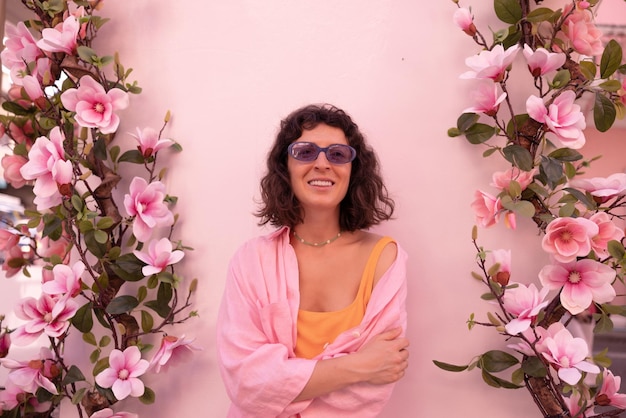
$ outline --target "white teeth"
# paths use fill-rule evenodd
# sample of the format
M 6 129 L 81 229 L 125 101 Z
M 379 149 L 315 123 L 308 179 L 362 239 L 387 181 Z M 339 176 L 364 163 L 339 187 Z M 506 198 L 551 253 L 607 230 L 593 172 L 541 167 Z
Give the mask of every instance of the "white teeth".
M 315 186 L 321 186 L 325 187 L 332 186 L 333 183 L 331 181 L 323 180 L 313 180 L 309 182 L 310 185 Z

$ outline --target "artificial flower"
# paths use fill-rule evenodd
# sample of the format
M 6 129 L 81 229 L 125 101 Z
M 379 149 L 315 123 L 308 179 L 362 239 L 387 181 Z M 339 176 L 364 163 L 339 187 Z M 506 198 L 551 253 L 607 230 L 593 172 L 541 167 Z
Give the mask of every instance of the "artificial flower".
M 159 132 L 152 128 L 147 127 L 141 130 L 137 127 L 137 135 L 131 134 L 138 142 L 138 148 L 144 158 L 147 158 L 155 154 L 160 150 L 173 144 L 175 142 L 170 139 L 161 139 Z
M 9 352 L 11 345 L 11 338 L 9 332 L 5 331 L 0 332 L 0 358 L 2 358 L 6 357 Z
M 453 15 L 453 20 L 456 25 L 464 32 L 469 36 L 473 36 L 476 34 L 477 30 L 473 22 L 473 17 L 470 10 L 463 7 L 459 7 Z
M 543 343 L 546 349 L 542 354 L 557 370 L 557 374 L 562 381 L 571 385 L 577 384 L 580 380 L 582 376 L 582 372 L 594 373 L 595 374 L 600 373 L 599 367 L 585 360 L 590 352 L 584 339 L 575 337 L 566 329 L 562 329 L 552 336 L 546 338 Z
M 142 272 L 146 277 L 164 271 L 167 266 L 179 262 L 184 256 L 184 252 L 179 250 L 172 251 L 172 243 L 168 238 L 164 237 L 159 240 L 154 240 L 149 243 L 147 252 L 140 251 L 136 250 L 133 252 L 137 258 L 147 264 L 147 265 L 142 268 Z
M 50 379 L 57 377 L 59 372 L 51 351 L 46 348 L 41 348 L 39 358 L 28 361 L 19 361 L 7 358 L 0 358 L 0 363 L 4 367 L 10 370 L 8 377 L 9 380 L 24 391 L 30 393 L 35 394 L 38 388 L 42 388 L 53 394 L 58 394 L 57 388 Z
M 68 297 L 74 297 L 80 292 L 81 286 L 81 277 L 85 270 L 85 264 L 81 261 L 77 261 L 71 268 L 64 264 L 58 264 L 54 266 L 52 270 L 54 280 L 43 283 L 42 288 L 43 292 L 49 295 L 68 295 Z
M 106 408 L 93 413 L 89 418 L 138 418 L 139 415 L 132 413 L 120 411 L 121 412 L 114 412 L 111 408 Z
M 624 236 L 624 230 L 613 222 L 610 216 L 605 212 L 598 212 L 589 217 L 589 219 L 598 225 L 599 230 L 598 234 L 593 237 L 591 242 L 592 248 L 597 255 L 601 257 L 605 257 L 609 256 L 608 249 L 608 242 L 612 240 L 620 241 Z
M 20 21 L 15 26 L 11 25 L 6 25 L 6 39 L 4 44 L 4 48 L 0 54 L 0 58 L 3 66 L 7 67 L 10 71 L 12 81 L 17 84 L 21 77 L 17 75 L 26 69 L 28 64 L 34 62 L 44 54 L 37 45 L 33 36 L 24 23 Z
M 579 149 L 584 145 L 586 140 L 583 131 L 586 127 L 585 117 L 581 110 L 581 106 L 575 103 L 576 95 L 573 91 L 567 90 L 558 95 L 552 102 L 546 106 L 541 98 L 532 94 L 526 101 L 526 108 L 529 115 L 532 119 L 544 124 L 547 129 L 546 136 L 552 139 L 557 139 L 564 145 L 573 149 Z
M 116 132 L 120 121 L 119 117 L 115 112 L 126 108 L 129 103 L 128 93 L 118 88 L 113 88 L 106 92 L 104 87 L 90 76 L 86 75 L 80 78 L 78 88 L 70 88 L 61 94 L 61 100 L 65 108 L 71 111 L 76 112 L 75 117 L 76 121 L 80 126 L 90 128 L 97 128 L 104 134 Z
M 477 55 L 469 57 L 465 60 L 466 65 L 473 70 L 461 74 L 460 78 L 465 79 L 490 79 L 496 82 L 503 80 L 508 67 L 512 64 L 519 50 L 519 45 L 516 44 L 505 50 L 501 44 L 497 44 L 490 50 L 483 50 Z
M 601 303 L 611 302 L 617 296 L 612 284 L 616 274 L 614 269 L 593 259 L 583 259 L 566 263 L 558 263 L 544 266 L 538 274 L 542 285 L 550 289 L 561 289 L 560 296 L 561 305 L 573 315 L 579 314 L 589 307 L 592 302 Z
M 182 363 L 190 360 L 194 352 L 200 349 L 192 344 L 195 339 L 186 339 L 184 334 L 180 338 L 169 335 L 162 338 L 159 349 L 150 362 L 150 368 L 154 369 L 155 373 L 159 373 L 163 367 L 164 370 L 170 366 L 178 363 Z
M 506 98 L 507 94 L 503 93 L 499 94 L 499 90 L 498 83 L 494 83 L 490 81 L 481 81 L 478 85 L 472 92 L 473 102 L 474 100 L 474 106 L 465 109 L 462 113 L 483 113 L 489 116 L 495 116 L 498 111 L 500 103 Z
M 528 185 L 532 183 L 536 170 L 527 171 L 523 171 L 516 167 L 512 167 L 504 171 L 498 171 L 493 173 L 490 185 L 499 189 L 502 191 L 508 191 L 510 187 L 511 181 L 516 181 L 522 191 L 526 189 Z
M 2 265 L 2 269 L 5 273 L 5 277 L 9 278 L 14 276 L 22 271 L 22 267 L 28 263 L 28 258 L 29 254 L 25 254 L 20 245 L 15 245 L 7 250 L 4 256 L 4 262 Z
M 6 251 L 18 245 L 20 239 L 19 235 L 8 230 L 4 228 L 0 228 L 0 251 Z
M 0 411 L 4 410 L 7 411 L 12 410 L 21 405 L 26 404 L 28 408 L 32 408 L 34 412 L 42 413 L 47 411 L 51 405 L 49 401 L 38 403 L 37 398 L 34 394 L 25 391 L 9 379 L 8 378 L 4 385 L 4 389 L 0 391 Z
M 560 217 L 552 221 L 547 225 L 544 237 L 542 239 L 542 248 L 560 262 L 565 263 L 573 261 L 578 257 L 583 257 L 588 255 L 592 248 L 592 238 L 597 235 L 599 231 L 598 225 L 589 219 L 583 218 Z
M 596 56 L 602 54 L 604 47 L 602 40 L 603 33 L 595 25 L 593 21 L 594 19 L 592 14 L 588 9 L 580 8 L 576 8 L 572 11 L 572 4 L 567 4 L 563 11 L 563 15 L 567 17 L 562 26 L 562 31 L 558 32 L 558 37 L 568 42 L 571 47 L 578 53 L 589 56 Z
M 75 16 L 69 15 L 64 21 L 53 28 L 44 28 L 41 32 L 42 38 L 37 42 L 37 46 L 42 50 L 49 52 L 62 52 L 66 54 L 73 54 L 76 48 L 78 32 L 80 28 L 80 24 Z
M 626 394 L 622 394 L 618 393 L 621 383 L 621 377 L 613 375 L 611 371 L 605 368 L 603 374 L 602 384 L 600 389 L 595 398 L 596 403 L 601 406 L 606 406 L 610 405 L 620 409 L 626 409 Z
M 505 310 L 516 317 L 506 324 L 505 328 L 507 332 L 512 335 L 516 335 L 525 331 L 529 328 L 541 310 L 550 303 L 545 299 L 550 289 L 544 287 L 540 290 L 533 284 L 526 286 L 520 283 L 515 283 L 516 286 L 510 286 L 506 289 L 502 300 Z
M 43 294 L 37 299 L 31 297 L 27 297 L 18 302 L 15 313 L 18 318 L 28 321 L 27 323 L 16 328 L 12 335 L 13 341 L 16 345 L 26 345 L 34 341 L 42 334 L 55 338 L 63 335 L 70 325 L 70 321 L 80 306 L 73 299 L 55 299 L 49 295 Z
M 133 223 L 133 233 L 139 241 L 144 242 L 149 239 L 153 229 L 158 226 L 170 226 L 174 221 L 174 217 L 164 201 L 166 196 L 165 189 L 165 185 L 158 180 L 148 184 L 146 180 L 140 177 L 135 177 L 131 182 L 129 189 L 129 193 L 124 196 L 124 206 L 129 215 L 134 218 Z
M 488 251 L 485 260 L 485 266 L 488 272 L 497 264 L 499 266 L 496 273 L 492 277 L 495 281 L 504 286 L 508 284 L 511 271 L 511 250 L 499 249 L 496 250 Z
M 149 362 L 141 358 L 141 354 L 137 346 L 129 346 L 123 351 L 116 349 L 112 350 L 109 357 L 109 363 L 110 367 L 99 373 L 95 378 L 97 384 L 104 388 L 111 388 L 117 400 L 123 400 L 129 396 L 136 397 L 143 395 L 145 388 L 144 384 L 138 377 L 144 374 L 149 366 Z
M 28 161 L 25 157 L 15 154 L 5 154 L 2 158 L 1 162 L 4 174 L 4 179 L 13 187 L 17 189 L 23 187 L 26 183 L 26 181 L 22 175 L 20 171 L 22 166 L 24 166 Z
M 582 190 L 589 193 L 600 203 L 604 203 L 617 196 L 626 195 L 626 173 L 615 173 L 605 177 L 581 178 L 575 178 L 569 181 L 568 186 L 569 187 Z
M 534 77 L 538 77 L 556 70 L 565 64 L 566 56 L 564 53 L 553 53 L 544 48 L 538 48 L 534 51 L 528 44 L 524 44 L 523 54 L 525 57 L 529 70 Z
M 483 227 L 489 227 L 494 225 L 497 221 L 497 216 L 498 212 L 501 208 L 500 200 L 491 194 L 477 190 L 474 194 L 474 200 L 471 205 L 472 208 L 475 214 L 477 224 Z

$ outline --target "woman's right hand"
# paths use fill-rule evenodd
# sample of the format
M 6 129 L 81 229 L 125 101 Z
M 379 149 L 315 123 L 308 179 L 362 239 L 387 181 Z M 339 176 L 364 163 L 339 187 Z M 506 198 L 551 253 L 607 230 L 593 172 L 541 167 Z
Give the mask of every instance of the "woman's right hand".
M 354 354 L 354 360 L 357 360 L 358 370 L 365 374 L 363 381 L 373 384 L 378 385 L 386 384 L 395 382 L 404 376 L 408 363 L 409 352 L 408 351 L 409 342 L 407 338 L 401 336 L 402 332 L 402 328 L 396 328 L 391 330 L 381 333 L 365 344 L 358 352 Z

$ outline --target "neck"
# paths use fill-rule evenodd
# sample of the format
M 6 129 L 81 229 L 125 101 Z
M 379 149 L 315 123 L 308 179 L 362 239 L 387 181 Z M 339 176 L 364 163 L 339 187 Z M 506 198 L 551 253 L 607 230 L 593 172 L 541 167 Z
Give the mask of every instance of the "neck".
M 316 247 L 321 247 L 330 244 L 336 240 L 341 236 L 341 231 L 339 231 L 336 235 L 331 238 L 326 239 L 321 241 L 308 241 L 303 238 L 297 234 L 297 233 L 294 228 L 293 233 L 293 234 L 296 240 L 305 245 Z

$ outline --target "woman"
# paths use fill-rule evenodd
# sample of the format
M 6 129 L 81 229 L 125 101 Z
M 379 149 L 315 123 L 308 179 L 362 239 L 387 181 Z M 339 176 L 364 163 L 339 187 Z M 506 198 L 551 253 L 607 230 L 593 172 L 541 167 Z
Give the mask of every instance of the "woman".
M 366 231 L 370 227 L 391 218 L 394 207 L 380 176 L 376 155 L 366 143 L 357 126 L 344 111 L 329 105 L 310 105 L 294 111 L 284 120 L 267 160 L 267 172 L 261 182 L 262 204 L 258 214 L 261 225 L 270 224 L 279 228 L 271 234 L 250 240 L 238 250 L 231 261 L 218 320 L 218 351 L 221 373 L 232 404 L 228 417 L 376 417 L 389 399 L 394 383 L 404 375 L 408 359 L 408 341 L 404 336 L 406 324 L 406 282 L 405 275 L 406 253 L 391 239 Z

